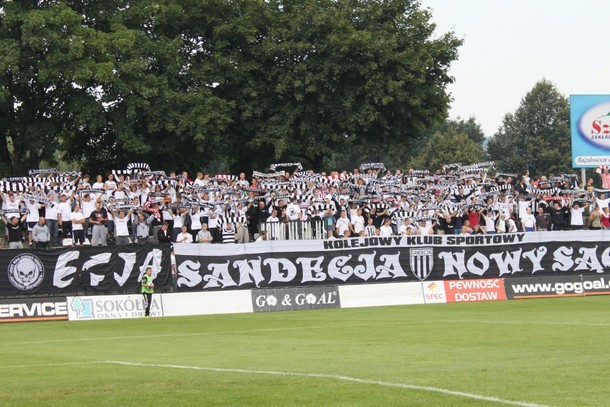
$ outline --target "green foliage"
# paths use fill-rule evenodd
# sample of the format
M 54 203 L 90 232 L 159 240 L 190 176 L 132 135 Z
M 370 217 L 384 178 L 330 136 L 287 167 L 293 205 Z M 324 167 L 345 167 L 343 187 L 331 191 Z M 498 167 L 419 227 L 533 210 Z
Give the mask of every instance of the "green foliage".
M 521 173 L 524 169 L 529 169 L 532 175 L 554 174 L 571 171 L 569 115 L 569 100 L 559 92 L 554 84 L 544 79 L 535 85 L 522 100 L 516 111 L 506 115 L 499 130 L 489 142 L 488 151 L 491 159 L 495 160 L 499 168 L 504 171 Z
M 438 132 L 430 137 L 421 151 L 408 162 L 407 167 L 415 169 L 427 169 L 432 172 L 441 168 L 445 164 L 458 162 L 462 164 L 467 165 L 482 161 L 484 157 L 484 153 L 481 145 L 472 140 L 468 135 L 450 132 L 445 134 Z
M 476 121 L 475 117 L 471 116 L 467 121 L 459 117 L 456 119 L 449 119 L 442 122 L 435 127 L 433 129 L 432 133 L 441 132 L 439 133 L 448 135 L 463 134 L 476 143 L 482 146 L 485 139 L 485 135 L 480 125 Z
M 416 1 L 311 0 L 254 2 L 247 0 L 165 0 L 154 2 L 139 0 L 29 2 L 24 0 L 7 2 L 0 17 L 0 156 L 9 173 L 20 173 L 44 160 L 51 163 L 56 148 L 66 152 L 66 159 L 83 162 L 85 169 L 96 171 L 121 166 L 131 161 L 147 161 L 162 169 L 199 169 L 212 164 L 223 170 L 263 168 L 275 160 L 300 160 L 315 168 L 341 161 L 354 152 L 369 157 L 390 155 L 395 162 L 404 162 L 424 130 L 444 117 L 450 99 L 444 87 L 453 80 L 447 72 L 461 42 L 450 33 L 434 39 L 430 14 Z

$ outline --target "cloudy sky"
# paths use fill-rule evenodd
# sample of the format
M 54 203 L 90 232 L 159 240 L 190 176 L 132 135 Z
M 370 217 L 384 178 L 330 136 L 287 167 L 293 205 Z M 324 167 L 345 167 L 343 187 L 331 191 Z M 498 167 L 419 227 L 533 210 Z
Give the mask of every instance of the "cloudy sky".
M 459 60 L 452 65 L 451 72 L 456 82 L 449 87 L 454 99 L 450 112 L 451 118 L 475 116 L 487 136 L 493 135 L 501 124 L 504 115 L 515 110 L 524 96 L 542 78 L 552 81 L 565 96 L 572 94 L 610 94 L 610 0 L 421 0 L 423 7 L 430 8 L 439 33 L 452 31 L 466 42 L 459 50 Z

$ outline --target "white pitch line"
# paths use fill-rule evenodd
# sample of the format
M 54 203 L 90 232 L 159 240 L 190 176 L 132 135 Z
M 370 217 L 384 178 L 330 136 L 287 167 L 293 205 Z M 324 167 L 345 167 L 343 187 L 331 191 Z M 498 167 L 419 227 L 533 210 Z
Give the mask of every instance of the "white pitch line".
M 543 405 L 534 403 L 504 399 L 493 397 L 435 387 L 371 380 L 342 375 L 291 372 L 285 371 L 267 371 L 240 369 L 218 368 L 195 366 L 190 366 L 167 364 L 154 364 L 122 361 L 118 361 L 106 360 L 108 361 L 86 362 L 77 362 L 57 363 L 42 365 L 26 365 L 0 366 L 1 369 L 16 368 L 25 368 L 48 367 L 69 366 L 99 364 L 119 365 L 136 367 L 163 368 L 203 371 L 227 373 L 238 373 L 260 375 L 267 375 L 320 378 L 370 385 L 399 388 L 437 393 L 471 399 L 509 405 L 525 407 L 546 407 Z

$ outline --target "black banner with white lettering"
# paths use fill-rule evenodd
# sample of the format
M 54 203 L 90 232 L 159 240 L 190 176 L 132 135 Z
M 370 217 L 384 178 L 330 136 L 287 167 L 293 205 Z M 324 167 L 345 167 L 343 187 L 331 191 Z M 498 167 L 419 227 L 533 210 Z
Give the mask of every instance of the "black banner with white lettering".
M 574 231 L 570 232 L 537 232 L 489 235 L 451 235 L 378 237 L 308 241 L 269 241 L 246 244 L 214 245 L 176 245 L 177 279 L 177 291 L 225 290 L 313 285 L 344 284 L 372 282 L 419 281 L 483 278 L 501 278 L 554 275 L 595 274 L 610 273 L 610 231 Z
M 132 293 L 139 292 L 141 277 L 148 266 L 152 267 L 156 291 L 165 291 L 172 286 L 170 259 L 171 245 L 160 245 L 90 247 L 53 250 L 5 250 L 0 252 L 0 297 L 65 294 L 87 294 Z

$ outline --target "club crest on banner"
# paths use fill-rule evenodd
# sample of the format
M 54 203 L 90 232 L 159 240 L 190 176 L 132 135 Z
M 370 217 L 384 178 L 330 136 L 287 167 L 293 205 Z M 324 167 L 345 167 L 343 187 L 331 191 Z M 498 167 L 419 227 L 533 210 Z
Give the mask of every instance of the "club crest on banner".
M 44 278 L 44 266 L 41 260 L 37 256 L 30 254 L 20 254 L 12 259 L 8 267 L 8 277 L 11 284 L 16 288 L 23 291 L 33 290 L 41 284 Z
M 411 271 L 419 280 L 423 281 L 429 276 L 432 271 L 434 263 L 433 248 L 410 248 L 409 251 L 409 256 Z

